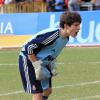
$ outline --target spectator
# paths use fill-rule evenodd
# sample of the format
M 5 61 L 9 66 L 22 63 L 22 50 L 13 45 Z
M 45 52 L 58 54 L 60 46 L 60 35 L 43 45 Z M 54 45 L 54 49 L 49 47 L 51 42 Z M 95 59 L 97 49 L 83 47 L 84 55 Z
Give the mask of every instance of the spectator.
M 93 0 L 95 8 L 93 9 L 97 10 L 100 10 L 100 0 Z
M 4 3 L 4 0 L 0 0 L 0 5 L 1 7 Z
M 64 7 L 65 3 L 63 0 L 55 0 L 54 7 L 55 11 L 64 11 L 63 5 Z
M 68 10 L 68 1 L 70 0 L 66 0 L 64 1 L 65 3 L 65 9 Z
M 65 3 L 63 0 L 48 0 L 46 1 L 47 3 L 47 11 L 64 11 L 64 7 Z
M 4 4 L 11 4 L 15 3 L 15 0 L 4 0 Z
M 47 5 L 47 11 L 49 12 L 52 11 L 50 12 L 54 11 L 54 6 L 55 0 L 48 0 L 46 1 Z
M 79 9 L 80 11 L 79 0 L 69 0 L 68 3 L 68 7 L 69 11 L 79 11 Z

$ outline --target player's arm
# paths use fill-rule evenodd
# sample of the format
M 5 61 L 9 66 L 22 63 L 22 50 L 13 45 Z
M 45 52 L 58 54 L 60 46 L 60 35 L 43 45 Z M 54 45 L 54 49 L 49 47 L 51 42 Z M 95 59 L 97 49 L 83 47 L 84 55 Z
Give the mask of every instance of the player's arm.
M 29 61 L 30 60 L 33 64 L 36 60 L 37 62 L 37 59 L 35 55 L 36 54 L 28 54 Z
M 42 35 L 38 35 L 37 38 L 33 39 L 27 43 L 27 45 L 25 47 L 28 57 L 31 62 L 33 62 L 37 61 L 36 54 L 36 50 L 37 52 L 40 48 L 41 43 L 43 46 L 42 42 L 46 39 L 48 39 L 46 37 L 48 36 Z M 43 48 L 41 45 L 41 50 Z
M 41 70 L 42 72 L 41 68 L 42 69 L 41 63 L 42 65 L 42 61 L 38 60 L 37 59 L 35 55 L 36 54 L 30 54 L 32 55 L 28 55 L 28 57 L 32 64 L 34 68 L 36 77 L 36 80 L 41 80 Z
M 50 42 L 48 41 L 50 36 L 53 35 L 51 33 L 49 34 L 39 36 L 31 41 L 29 42 L 28 43 L 26 47 L 27 54 L 30 61 L 31 61 L 35 71 L 37 81 L 38 80 L 42 80 L 40 79 L 43 78 L 42 74 L 43 76 L 42 71 L 42 65 L 41 67 L 42 61 L 37 59 L 36 56 L 36 52 L 40 50 L 38 49 L 41 49 L 45 46 L 49 44 L 51 41 Z
M 33 66 L 35 72 L 36 80 L 41 80 L 42 79 L 41 75 L 42 71 L 41 73 L 42 69 L 42 65 L 41 67 L 42 61 L 37 59 L 36 54 L 36 53 L 39 49 L 40 48 L 39 45 L 41 42 L 38 38 L 36 39 L 31 40 L 33 41 L 28 42 L 28 44 L 26 46 L 26 50 L 28 58 L 31 62 Z M 40 43 L 39 44 L 39 42 L 40 42 Z

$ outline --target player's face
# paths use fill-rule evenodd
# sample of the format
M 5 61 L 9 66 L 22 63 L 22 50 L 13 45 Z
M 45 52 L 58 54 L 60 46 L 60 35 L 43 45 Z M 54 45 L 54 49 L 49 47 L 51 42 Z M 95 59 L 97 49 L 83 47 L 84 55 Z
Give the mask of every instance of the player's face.
M 69 28 L 68 26 L 69 30 L 68 28 L 70 34 L 72 37 L 76 37 L 78 32 L 79 32 L 80 28 L 80 23 L 77 22 L 73 23 Z

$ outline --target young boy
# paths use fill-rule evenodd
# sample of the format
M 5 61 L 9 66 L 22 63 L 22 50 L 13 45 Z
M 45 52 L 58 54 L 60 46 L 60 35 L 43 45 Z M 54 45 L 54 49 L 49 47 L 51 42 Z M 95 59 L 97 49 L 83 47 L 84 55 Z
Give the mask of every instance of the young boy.
M 32 93 L 32 100 L 47 100 L 49 96 L 52 92 L 52 77 L 56 75 L 55 66 L 55 61 L 56 57 L 60 54 L 61 50 L 65 47 L 66 44 L 69 40 L 69 36 L 76 37 L 78 32 L 80 29 L 81 20 L 81 16 L 76 12 L 64 12 L 60 17 L 60 25 L 59 29 L 51 31 L 44 33 L 36 34 L 28 41 L 24 44 L 19 55 L 19 68 L 23 84 L 23 85 L 25 92 L 30 93 Z

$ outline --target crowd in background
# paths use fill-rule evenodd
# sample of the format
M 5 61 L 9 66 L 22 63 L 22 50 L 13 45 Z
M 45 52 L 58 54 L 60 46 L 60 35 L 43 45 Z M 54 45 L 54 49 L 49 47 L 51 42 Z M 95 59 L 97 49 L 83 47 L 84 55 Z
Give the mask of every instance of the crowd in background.
M 87 11 L 88 10 L 100 9 L 100 0 L 0 0 L 0 6 L 5 5 L 17 3 L 18 3 L 22 4 L 20 3 L 24 4 L 22 3 L 33 2 L 40 2 L 41 1 L 46 3 L 47 9 L 48 12 L 53 11 L 53 12 L 56 11 L 56 12 L 59 11 L 63 11 L 67 10 L 71 11 L 75 11 L 86 10 L 84 9 L 85 7 Z
M 62 10 L 76 11 L 85 10 L 84 8 L 86 7 L 86 10 L 93 10 L 97 8 L 94 7 L 96 6 L 100 7 L 100 0 L 48 0 L 46 1 L 47 3 L 47 7 L 48 11 L 64 11 Z

